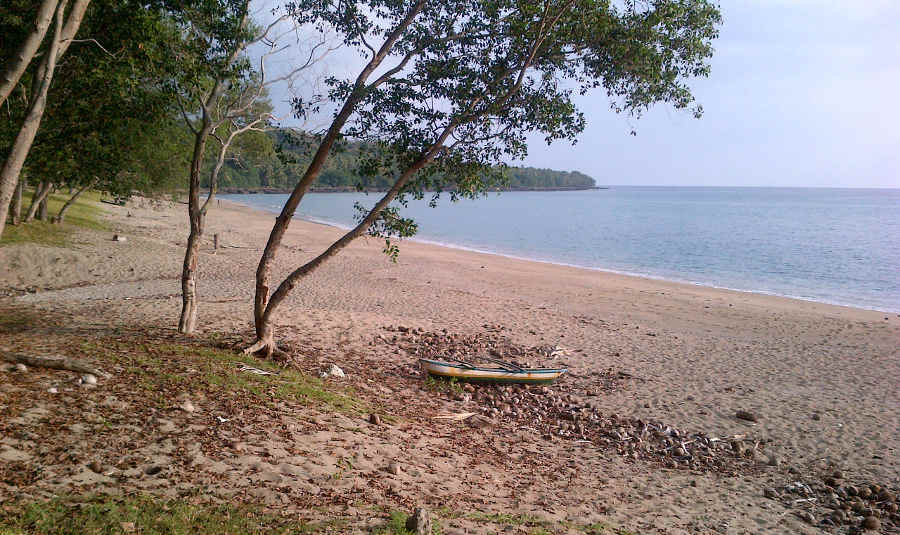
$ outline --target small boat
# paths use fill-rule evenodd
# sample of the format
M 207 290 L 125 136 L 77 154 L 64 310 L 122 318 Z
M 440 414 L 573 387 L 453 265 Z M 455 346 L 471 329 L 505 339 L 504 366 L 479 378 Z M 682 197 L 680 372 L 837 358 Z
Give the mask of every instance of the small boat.
M 447 359 L 452 362 L 446 362 L 427 359 L 420 359 L 420 363 L 425 372 L 430 376 L 441 379 L 456 380 L 464 382 L 503 383 L 547 384 L 553 382 L 569 370 L 565 369 L 535 368 L 523 368 L 501 360 L 485 358 L 485 360 L 495 363 L 499 367 L 479 367 L 458 359 Z

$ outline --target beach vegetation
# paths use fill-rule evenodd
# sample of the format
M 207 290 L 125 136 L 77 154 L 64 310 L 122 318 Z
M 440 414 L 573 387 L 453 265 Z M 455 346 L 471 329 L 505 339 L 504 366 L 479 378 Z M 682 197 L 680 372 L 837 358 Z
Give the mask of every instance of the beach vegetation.
M 0 239 L 0 245 L 27 243 L 58 247 L 67 247 L 72 245 L 72 234 L 80 228 L 104 231 L 109 229 L 102 216 L 102 210 L 98 204 L 100 193 L 95 191 L 84 193 L 69 204 L 68 215 L 64 224 L 48 221 L 35 221 L 27 225 L 22 224 L 10 226 Z M 47 195 L 48 209 L 52 212 L 57 212 L 70 200 L 67 195 L 60 193 Z
M 51 500 L 27 503 L 6 503 L 0 511 L 0 534 L 67 535 L 81 533 L 139 533 L 143 535 L 158 535 L 178 533 L 205 535 L 301 534 L 339 532 L 342 522 L 308 523 L 266 512 L 257 507 L 226 502 L 215 504 L 199 504 L 181 499 L 166 499 L 148 495 L 117 496 L 101 495 L 59 497 Z
M 426 199 L 434 206 L 444 193 L 452 200 L 476 197 L 504 182 L 503 161 L 523 159 L 527 153 L 527 135 L 540 133 L 547 143 L 564 140 L 574 143 L 585 126 L 585 117 L 576 107 L 572 96 L 598 90 L 606 93 L 613 111 L 637 117 L 654 104 L 667 103 L 700 117 L 703 108 L 696 104 L 686 81 L 708 75 L 712 46 L 722 15 L 709 0 L 659 0 L 646 5 L 628 2 L 621 6 L 590 0 L 561 0 L 534 4 L 500 1 L 487 2 L 453 1 L 432 5 L 426 0 L 402 2 L 372 1 L 368 10 L 312 3 L 306 7 L 310 17 L 329 25 L 342 37 L 345 45 L 369 60 L 353 78 L 330 77 L 328 96 L 338 111 L 320 137 L 313 157 L 279 214 L 257 268 L 254 313 L 257 341 L 246 350 L 271 355 L 276 349 L 274 318 L 281 303 L 302 280 L 355 239 L 366 234 L 386 239 L 385 252 L 395 258 L 394 238 L 409 237 L 417 227 L 398 210 L 411 199 Z M 390 175 L 391 188 L 373 205 L 359 209 L 358 224 L 318 255 L 293 271 L 276 286 L 271 279 L 273 264 L 283 238 L 305 194 L 322 173 L 328 156 L 344 137 L 366 141 L 372 148 L 358 166 L 365 176 Z M 301 116 L 307 109 L 298 105 L 295 112 Z

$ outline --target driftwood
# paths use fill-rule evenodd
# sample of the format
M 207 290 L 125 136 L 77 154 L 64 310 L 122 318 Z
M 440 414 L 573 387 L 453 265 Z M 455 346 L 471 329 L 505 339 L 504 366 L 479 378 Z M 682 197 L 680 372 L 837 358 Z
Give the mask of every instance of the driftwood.
M 100 377 L 110 377 L 110 375 L 80 361 L 62 356 L 34 356 L 10 353 L 2 353 L 2 360 L 13 363 L 20 363 L 29 366 L 71 371 L 79 373 L 88 373 Z

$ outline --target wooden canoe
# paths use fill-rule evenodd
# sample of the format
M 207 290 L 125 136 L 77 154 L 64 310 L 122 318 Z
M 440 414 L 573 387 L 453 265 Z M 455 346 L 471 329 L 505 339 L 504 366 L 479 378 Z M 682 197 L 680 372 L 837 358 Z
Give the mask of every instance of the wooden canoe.
M 569 370 L 565 369 L 535 368 L 522 368 L 506 363 L 501 367 L 492 368 L 475 366 L 461 361 L 452 363 L 426 359 L 419 359 L 423 369 L 429 376 L 442 379 L 453 379 L 463 382 L 506 383 L 547 384 L 551 383 Z

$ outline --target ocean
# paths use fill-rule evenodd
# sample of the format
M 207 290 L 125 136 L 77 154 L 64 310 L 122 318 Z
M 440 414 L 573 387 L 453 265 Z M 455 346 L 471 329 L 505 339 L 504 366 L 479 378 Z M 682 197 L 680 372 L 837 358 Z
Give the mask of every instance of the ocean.
M 641 187 L 613 186 L 606 190 L 492 193 L 483 198 L 452 203 L 443 197 L 437 208 L 428 208 L 426 201 L 412 201 L 400 213 L 415 219 L 419 226 L 417 240 L 488 253 L 670 280 L 900 313 L 900 189 Z M 354 201 L 371 207 L 380 194 L 323 193 L 306 195 L 296 217 L 347 228 L 354 223 Z M 278 213 L 287 194 L 221 195 L 229 200 Z

